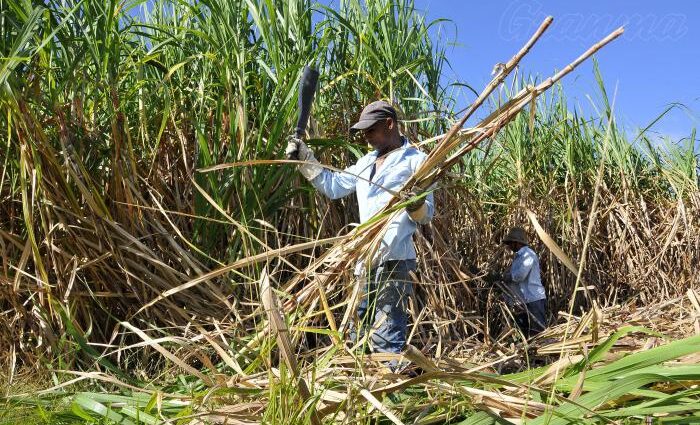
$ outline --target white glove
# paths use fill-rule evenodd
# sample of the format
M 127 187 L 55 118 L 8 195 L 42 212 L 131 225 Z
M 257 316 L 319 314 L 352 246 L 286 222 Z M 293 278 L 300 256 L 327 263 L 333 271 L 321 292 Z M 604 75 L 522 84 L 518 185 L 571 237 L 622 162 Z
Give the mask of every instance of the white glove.
M 315 157 L 313 153 L 304 142 L 304 141 L 295 136 L 290 136 L 288 139 L 288 143 L 285 152 L 286 157 L 290 159 L 296 159 L 301 161 L 305 161 L 305 163 L 298 166 L 300 173 L 308 180 L 312 180 L 323 172 L 323 168 Z
M 428 213 L 428 208 L 425 202 L 425 196 L 424 196 L 408 204 L 405 209 L 408 214 L 414 222 L 420 223 L 424 220 Z M 412 198 L 422 195 L 425 192 L 419 188 L 415 190 L 408 193 L 407 197 Z
M 424 203 L 420 205 L 420 206 L 417 210 L 411 211 L 407 209 L 409 208 L 406 209 L 408 214 L 414 222 L 419 223 L 420 223 L 424 220 L 428 213 L 428 209 L 427 205 Z

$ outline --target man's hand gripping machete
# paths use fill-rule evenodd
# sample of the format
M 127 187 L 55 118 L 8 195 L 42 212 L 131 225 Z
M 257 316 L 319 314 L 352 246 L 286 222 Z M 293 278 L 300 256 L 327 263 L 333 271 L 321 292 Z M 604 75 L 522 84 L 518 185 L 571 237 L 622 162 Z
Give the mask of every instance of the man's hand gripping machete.
M 306 66 L 301 77 L 299 88 L 298 101 L 299 115 L 296 127 L 294 133 L 287 138 L 287 146 L 285 152 L 287 158 L 291 160 L 295 160 L 306 161 L 298 166 L 300 171 L 308 180 L 311 180 L 320 174 L 323 169 L 315 158 L 312 151 L 308 147 L 303 140 L 311 109 L 319 76 L 319 72 L 311 67 Z

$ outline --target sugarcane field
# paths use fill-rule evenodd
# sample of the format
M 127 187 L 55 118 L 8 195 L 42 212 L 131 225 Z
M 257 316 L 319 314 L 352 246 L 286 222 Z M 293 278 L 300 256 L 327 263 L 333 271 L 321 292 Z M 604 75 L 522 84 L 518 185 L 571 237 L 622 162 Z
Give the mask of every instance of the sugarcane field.
M 43 0 L 0 0 L 0 424 L 246 425 L 251 424 L 700 424 L 700 142 L 695 131 L 700 93 L 697 76 L 700 4 L 609 2 L 502 1 L 490 3 L 414 0 Z

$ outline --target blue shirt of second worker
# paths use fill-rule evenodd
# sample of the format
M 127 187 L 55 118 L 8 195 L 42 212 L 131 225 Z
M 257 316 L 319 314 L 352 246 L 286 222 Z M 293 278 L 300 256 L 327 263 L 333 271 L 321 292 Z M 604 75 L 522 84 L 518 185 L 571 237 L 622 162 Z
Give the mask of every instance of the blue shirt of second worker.
M 546 299 L 546 295 L 545 290 L 541 282 L 540 265 L 538 255 L 528 246 L 524 246 L 515 253 L 510 272 L 510 281 L 517 284 L 526 303 Z

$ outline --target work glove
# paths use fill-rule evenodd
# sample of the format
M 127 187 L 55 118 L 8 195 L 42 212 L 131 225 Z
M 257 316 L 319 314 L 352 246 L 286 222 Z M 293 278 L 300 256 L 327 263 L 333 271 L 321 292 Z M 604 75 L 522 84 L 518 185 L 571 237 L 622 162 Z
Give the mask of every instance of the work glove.
M 303 161 L 305 162 L 297 166 L 302 175 L 308 180 L 312 180 L 323 172 L 323 168 L 315 157 L 312 151 L 308 147 L 303 140 L 295 135 L 290 135 L 287 139 L 287 145 L 285 152 L 287 159 Z
M 408 192 L 407 197 L 410 201 L 405 207 L 406 211 L 413 221 L 418 222 L 422 222 L 422 221 L 428 213 L 428 209 L 425 203 L 425 196 L 420 195 L 424 195 L 425 191 L 419 188 L 414 188 L 412 191 Z

